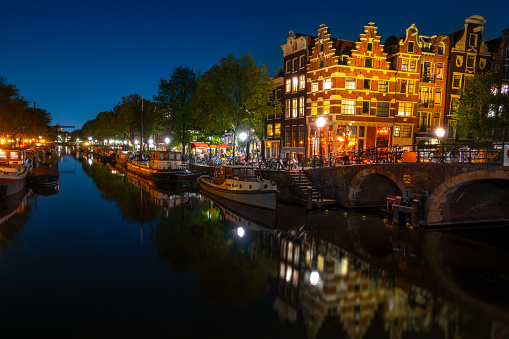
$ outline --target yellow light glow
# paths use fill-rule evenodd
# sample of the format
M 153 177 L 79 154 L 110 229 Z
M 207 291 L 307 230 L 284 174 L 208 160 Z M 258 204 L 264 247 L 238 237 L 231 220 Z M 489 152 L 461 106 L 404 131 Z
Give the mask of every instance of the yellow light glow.
M 5 139 L 1 139 L 0 143 L 3 144 L 5 143 Z

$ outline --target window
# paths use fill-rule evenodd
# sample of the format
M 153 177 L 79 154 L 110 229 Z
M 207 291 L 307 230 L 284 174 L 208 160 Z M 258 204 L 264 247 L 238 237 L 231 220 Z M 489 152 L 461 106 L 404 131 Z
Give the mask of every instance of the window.
M 475 60 L 475 56 L 471 55 L 468 55 L 467 58 L 467 67 L 472 68 L 474 67 Z
M 299 78 L 299 90 L 301 90 L 305 89 L 305 75 L 300 75 Z
M 408 61 L 410 60 L 406 59 L 402 59 L 402 63 L 401 70 L 404 71 L 408 71 Z
M 367 114 L 371 113 L 369 111 L 370 105 L 370 101 L 363 101 L 362 104 L 362 114 Z
M 293 70 L 294 72 L 298 70 L 298 59 L 296 58 L 294 59 L 293 60 Z
M 430 99 L 430 88 L 428 87 L 423 87 L 425 86 L 421 87 L 420 88 L 419 100 L 420 102 L 420 107 L 424 108 L 428 108 Z
M 398 115 L 401 116 L 412 116 L 412 110 L 413 104 L 410 102 L 402 102 L 398 103 Z
M 268 138 L 272 138 L 274 136 L 274 132 L 273 127 L 275 127 L 271 124 L 267 125 L 267 136 Z
M 412 133 L 412 126 L 410 126 L 404 125 L 406 126 L 402 126 L 401 131 L 401 137 L 408 138 L 410 138 Z
M 312 102 L 311 107 L 311 114 L 312 116 L 316 116 L 317 114 L 317 102 Z
M 293 93 L 297 92 L 298 84 L 298 79 L 297 77 L 293 77 L 292 80 L 292 91 Z
M 502 78 L 502 79 L 506 80 L 509 80 L 509 65 L 504 65 L 503 69 Z
M 389 103 L 387 102 L 377 102 L 377 107 L 376 116 L 381 117 L 388 117 L 389 115 Z
M 299 100 L 299 117 L 303 117 L 304 115 L 305 106 L 304 97 L 300 97 Z
M 290 147 L 291 145 L 291 137 L 290 126 L 286 126 L 285 129 L 285 145 L 286 147 Z
M 369 89 L 367 90 L 371 89 L 371 80 L 369 79 L 364 79 L 363 83 L 364 85 L 364 89 Z
M 279 89 L 278 88 L 275 92 L 275 98 L 276 100 L 280 100 L 281 98 L 281 90 Z
M 330 90 L 331 88 L 331 78 L 326 78 L 324 81 L 324 90 Z
M 436 88 L 435 91 L 435 104 L 437 105 L 441 105 L 442 103 L 442 89 L 440 88 Z
M 453 98 L 451 98 L 451 106 L 450 115 L 452 115 L 456 114 L 457 109 L 459 104 L 459 98 L 455 97 Z
M 395 126 L 394 127 L 394 137 L 399 137 L 400 135 L 401 126 L 397 125 Z
M 355 113 L 355 100 L 342 99 L 342 107 L 341 114 L 350 115 L 354 115 Z
M 288 119 L 290 118 L 290 108 L 291 110 L 290 103 L 290 99 L 287 99 L 285 102 L 285 118 Z
M 368 43 L 367 45 L 367 49 L 368 51 L 372 51 L 372 47 L 373 47 L 372 43 Z
M 416 62 L 415 60 L 411 60 L 410 62 L 409 71 L 411 72 L 415 72 L 416 68 Z
M 304 127 L 305 126 L 301 125 L 299 127 L 299 145 L 297 146 L 303 147 L 304 145 Z M 298 260 L 298 255 L 297 258 Z M 298 250 L 298 247 L 297 248 Z
M 438 63 L 436 66 L 436 71 L 437 71 L 436 75 L 436 79 L 441 80 L 443 79 L 443 63 Z
M 408 94 L 414 94 L 415 85 L 415 81 L 411 80 L 409 80 L 408 83 Z
M 286 63 L 286 72 L 290 72 L 291 70 L 291 62 L 289 59 Z
M 509 94 L 509 85 L 507 84 L 503 84 L 501 88 L 501 93 L 503 94 L 507 94 L 505 95 Z
M 305 66 L 306 61 L 305 56 L 300 56 L 300 68 L 304 68 Z
M 384 80 L 380 80 L 378 84 L 378 88 L 380 92 L 388 92 L 388 82 Z
M 312 82 L 312 92 L 317 92 L 318 90 L 318 80 L 317 82 L 316 80 Z
M 319 68 L 323 68 L 324 66 L 324 58 L 320 58 L 319 61 Z
M 345 89 L 348 89 L 352 90 L 356 89 L 355 82 L 356 79 L 355 78 L 347 77 L 345 81 Z
M 458 74 L 454 75 L 453 76 L 453 82 L 452 87 L 455 88 L 459 88 L 460 86 L 461 79 L 461 75 L 456 75 Z
M 298 145 L 298 129 L 297 131 L 298 126 L 297 125 L 293 125 L 295 126 L 292 126 L 292 147 L 297 147 Z
M 286 93 L 290 93 L 291 91 L 291 79 L 287 79 L 286 82 Z
M 400 93 L 406 93 L 407 87 L 407 80 L 401 80 Z
M 297 98 L 293 98 L 292 101 L 292 118 L 297 118 Z
M 329 114 L 330 112 L 330 100 L 324 100 L 323 105 L 323 114 Z
M 373 58 L 369 57 L 366 57 L 365 62 L 365 67 L 368 68 L 372 68 L 373 66 Z
M 472 33 L 470 34 L 469 45 L 472 46 L 476 46 L 477 44 L 477 34 Z
M 438 48 L 438 55 L 444 55 L 445 51 L 445 47 L 444 43 L 439 43 Z
M 413 53 L 414 51 L 414 42 L 409 42 L 408 45 L 408 53 Z
M 344 55 L 343 55 L 341 60 L 343 65 L 347 65 L 348 63 L 348 56 Z
M 279 138 L 281 135 L 281 125 L 280 123 L 276 123 L 275 125 L 274 136 L 275 138 Z

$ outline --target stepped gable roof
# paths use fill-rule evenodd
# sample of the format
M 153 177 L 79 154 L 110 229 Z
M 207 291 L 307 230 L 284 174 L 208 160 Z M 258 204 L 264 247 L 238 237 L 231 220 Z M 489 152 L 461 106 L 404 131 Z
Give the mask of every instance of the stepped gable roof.
M 331 38 L 332 42 L 333 48 L 335 48 L 335 55 L 346 55 L 344 54 L 351 56 L 352 52 L 352 49 L 355 49 L 356 45 L 356 41 L 360 41 L 359 40 L 353 41 L 335 38 Z

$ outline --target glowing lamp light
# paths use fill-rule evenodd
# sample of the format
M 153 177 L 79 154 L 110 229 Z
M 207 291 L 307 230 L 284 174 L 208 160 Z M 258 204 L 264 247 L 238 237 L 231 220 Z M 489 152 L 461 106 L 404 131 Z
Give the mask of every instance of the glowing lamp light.
M 318 272 L 315 270 L 316 271 L 312 271 L 310 275 L 310 284 L 314 286 L 318 284 L 320 276 Z
M 242 131 L 239 135 L 239 138 L 242 142 L 246 140 L 247 138 L 247 133 L 243 132 Z
M 439 139 L 441 139 L 445 134 L 445 130 L 443 128 L 439 128 L 436 130 L 436 134 Z
M 168 144 L 169 144 L 170 140 L 168 137 L 166 138 L 165 139 L 165 143 Z
M 245 229 L 244 231 L 243 227 L 238 227 L 237 230 L 237 234 L 241 239 L 245 234 Z
M 325 119 L 322 117 L 320 117 L 316 120 L 316 124 L 318 128 L 322 128 L 325 124 Z

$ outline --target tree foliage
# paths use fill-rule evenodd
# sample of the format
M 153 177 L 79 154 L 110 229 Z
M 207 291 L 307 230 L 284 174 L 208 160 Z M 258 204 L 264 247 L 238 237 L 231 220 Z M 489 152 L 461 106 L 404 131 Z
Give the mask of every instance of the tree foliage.
M 193 118 L 201 124 L 208 131 L 215 133 L 227 131 L 233 131 L 234 145 L 239 128 L 254 129 L 258 135 L 263 135 L 263 123 L 271 109 L 267 104 L 269 96 L 274 88 L 274 84 L 269 78 L 266 68 L 263 64 L 256 64 L 250 54 L 245 55 L 240 58 L 236 58 L 230 53 L 227 58 L 222 58 L 219 64 L 214 66 L 201 77 L 198 86 L 196 98 L 196 107 Z
M 477 74 L 466 82 L 465 87 L 458 92 L 460 96 L 458 100 L 454 116 L 457 121 L 457 130 L 462 138 L 473 138 L 478 141 L 495 140 L 501 140 L 508 127 L 508 111 L 509 105 L 507 94 L 500 93 L 500 83 L 498 78 L 491 72 Z
M 169 127 L 172 140 L 180 140 L 183 146 L 183 151 L 185 154 L 185 144 L 191 139 L 190 130 L 194 129 L 191 118 L 192 104 L 200 75 L 199 73 L 195 72 L 189 67 L 177 66 L 171 73 L 169 79 L 161 78 L 158 84 L 158 92 L 153 98 L 159 109 L 169 113 Z

